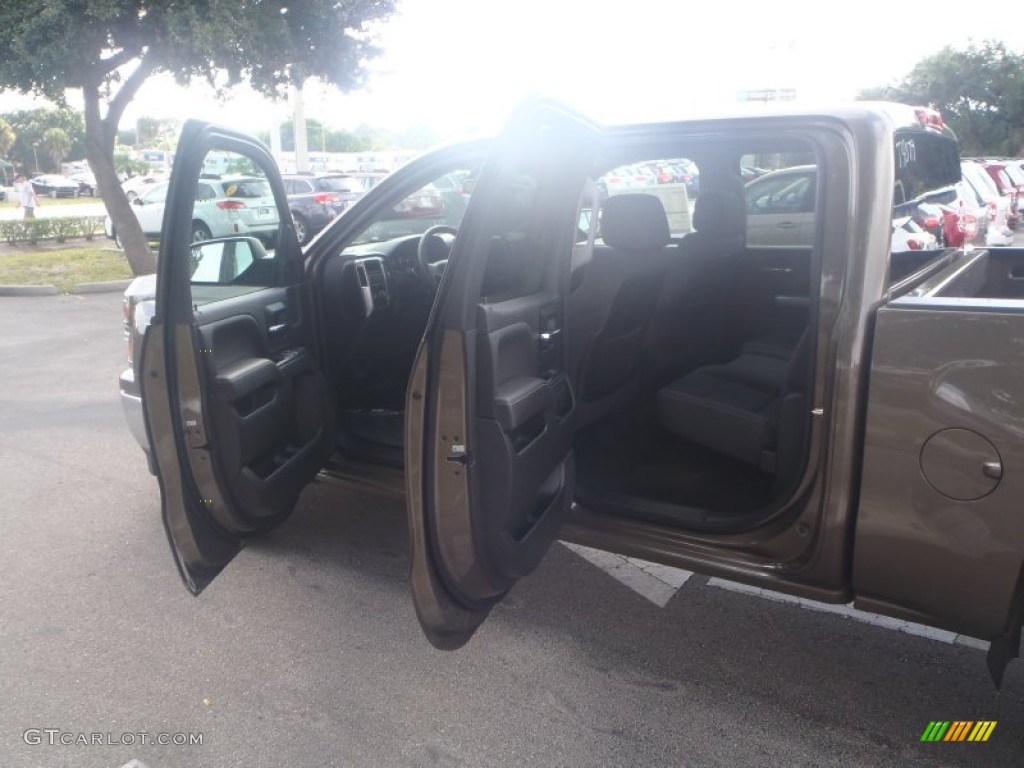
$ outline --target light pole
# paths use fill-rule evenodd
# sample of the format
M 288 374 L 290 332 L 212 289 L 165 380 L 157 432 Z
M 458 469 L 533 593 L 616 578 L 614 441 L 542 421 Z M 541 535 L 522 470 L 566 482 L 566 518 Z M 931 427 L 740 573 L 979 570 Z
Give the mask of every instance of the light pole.
M 37 144 L 32 144 L 33 150 L 34 162 L 35 174 L 38 175 L 40 171 L 38 160 L 37 151 Z

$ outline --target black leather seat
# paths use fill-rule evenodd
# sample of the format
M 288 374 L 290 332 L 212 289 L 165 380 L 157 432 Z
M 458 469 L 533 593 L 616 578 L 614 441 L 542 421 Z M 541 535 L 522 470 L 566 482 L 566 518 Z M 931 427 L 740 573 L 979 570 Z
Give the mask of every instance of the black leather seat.
M 661 424 L 676 435 L 772 473 L 779 472 L 782 467 L 788 475 L 795 463 L 800 441 L 792 437 L 803 433 L 795 425 L 806 416 L 805 392 L 808 369 L 808 335 L 805 331 L 789 358 L 748 350 L 729 363 L 699 368 L 673 381 L 658 392 L 658 408 Z
M 592 423 L 627 403 L 634 397 L 643 360 L 643 345 L 663 282 L 672 249 L 667 248 L 671 241 L 666 211 L 659 198 L 648 194 L 631 193 L 613 196 L 604 201 L 600 223 L 602 244 L 595 245 L 578 288 L 573 294 L 570 325 L 570 346 L 571 364 L 576 374 L 580 424 Z
M 746 212 L 742 181 L 737 177 L 727 175 L 707 179 L 707 187 L 695 201 L 691 220 L 694 230 L 683 237 L 671 262 L 658 298 L 658 306 L 648 342 L 652 350 L 651 380 L 657 387 L 676 371 L 721 358 L 723 350 L 729 348 L 727 318 L 729 302 L 728 288 L 735 258 L 745 248 Z

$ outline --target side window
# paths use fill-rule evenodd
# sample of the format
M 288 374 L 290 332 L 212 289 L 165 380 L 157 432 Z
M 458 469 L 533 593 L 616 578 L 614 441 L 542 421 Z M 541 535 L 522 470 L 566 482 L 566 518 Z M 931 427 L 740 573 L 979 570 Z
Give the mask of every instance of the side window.
M 191 237 L 194 244 L 189 253 L 193 303 L 197 305 L 230 297 L 275 284 L 274 260 L 281 232 L 277 206 L 265 172 L 247 157 L 229 152 L 212 152 L 206 157 L 203 176 L 197 184 L 196 199 L 192 210 Z
M 773 179 L 766 179 L 762 184 L 753 184 L 747 187 L 747 213 L 752 215 L 793 213 L 813 211 L 814 191 L 813 177 L 808 174 L 793 175 L 785 174 Z
M 197 193 L 196 200 L 202 202 L 215 200 L 216 194 L 213 187 L 209 184 L 200 182 L 197 186 Z

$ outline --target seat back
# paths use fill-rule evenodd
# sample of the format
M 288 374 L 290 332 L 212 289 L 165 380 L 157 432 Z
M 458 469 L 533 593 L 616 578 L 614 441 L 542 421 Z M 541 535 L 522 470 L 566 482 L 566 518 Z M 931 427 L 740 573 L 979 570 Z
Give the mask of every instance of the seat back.
M 576 375 L 576 389 L 580 404 L 578 416 L 581 425 L 596 421 L 628 399 L 642 360 L 642 343 L 651 321 L 669 258 L 667 246 L 671 240 L 666 212 L 659 198 L 650 194 L 631 193 L 613 196 L 604 201 L 600 222 L 602 243 L 594 246 L 590 261 L 571 303 L 570 342 L 571 364 Z
M 726 176 L 702 180 L 702 189 L 693 206 L 692 221 L 694 230 L 683 237 L 671 261 L 657 300 L 657 307 L 648 343 L 654 363 L 650 373 L 654 389 L 661 386 L 680 370 L 726 360 L 735 352 L 722 342 L 726 337 L 729 276 L 736 258 L 745 248 L 746 213 L 742 182 L 738 177 Z

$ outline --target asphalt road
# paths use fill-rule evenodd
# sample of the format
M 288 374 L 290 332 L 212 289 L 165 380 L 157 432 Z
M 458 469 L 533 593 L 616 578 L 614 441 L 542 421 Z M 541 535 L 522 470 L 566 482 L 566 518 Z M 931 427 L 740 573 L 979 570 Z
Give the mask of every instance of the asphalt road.
M 401 504 L 313 485 L 287 524 L 249 547 L 199 599 L 189 596 L 178 580 L 160 523 L 157 487 L 125 429 L 117 400 L 116 377 L 125 357 L 118 294 L 0 299 L 0 676 L 0 767 L 119 768 L 136 759 L 149 768 L 215 766 L 683 766 L 1019 766 L 1024 763 L 1024 662 L 1012 664 L 1000 693 L 989 683 L 982 653 L 712 587 L 693 577 L 661 609 L 561 545 L 554 548 L 537 573 L 519 585 L 467 648 L 453 654 L 434 651 L 421 636 L 407 592 L 405 523 Z M 75 734 L 202 733 L 202 746 L 93 745 L 26 744 L 27 728 Z M 988 744 L 919 742 L 929 720 L 998 720 Z

